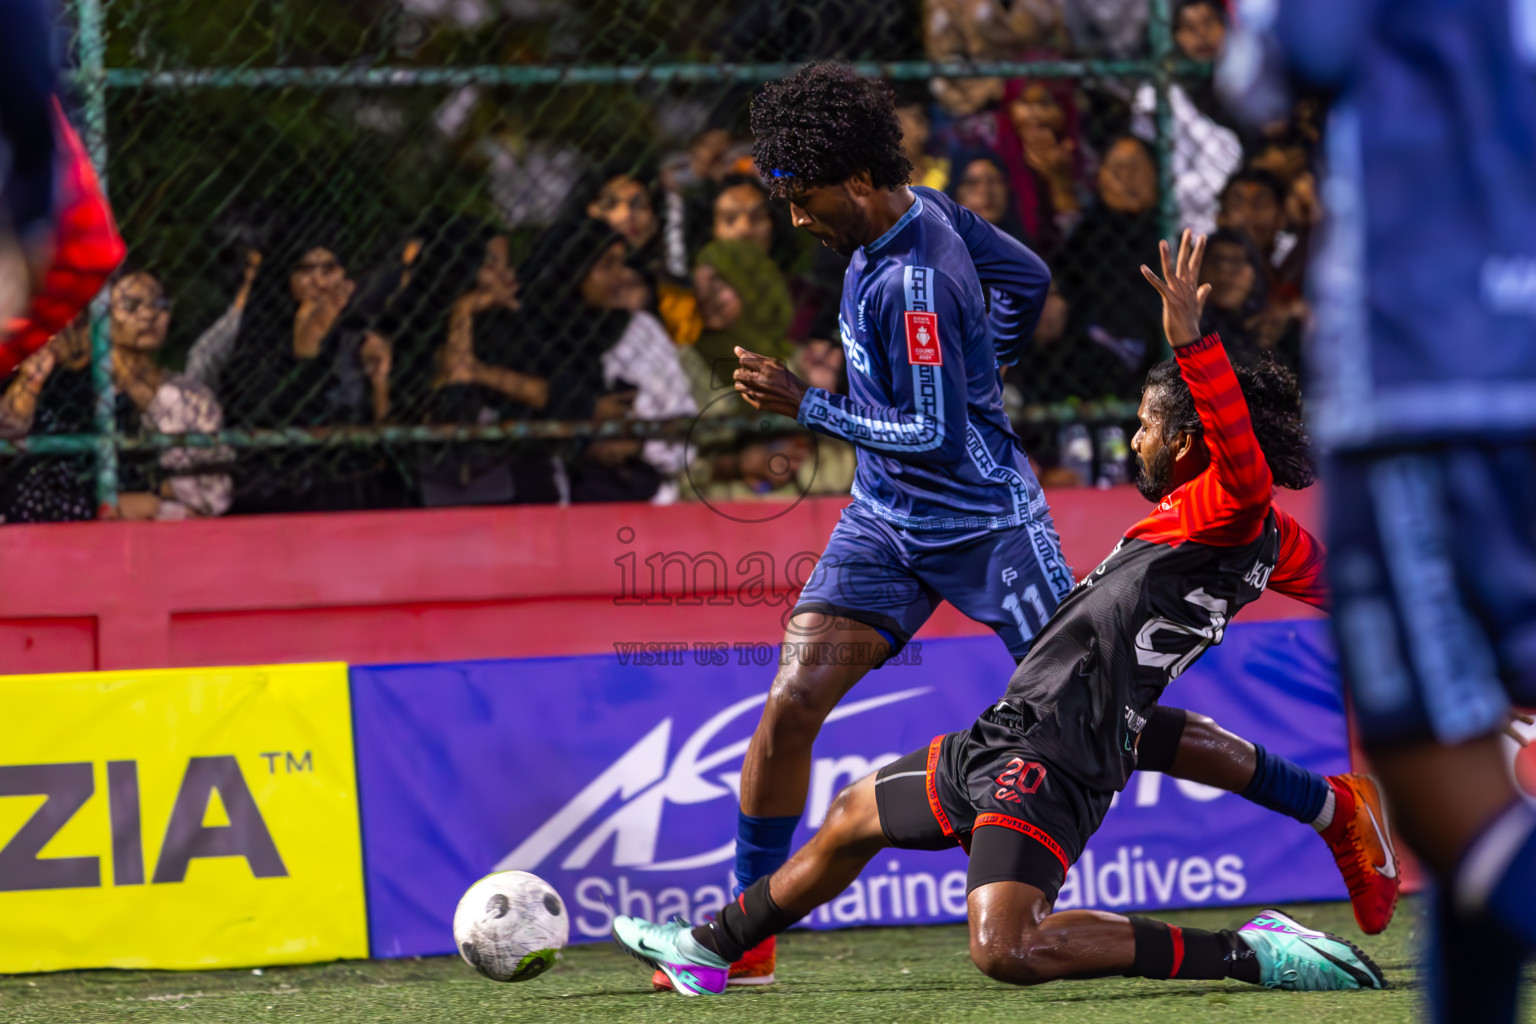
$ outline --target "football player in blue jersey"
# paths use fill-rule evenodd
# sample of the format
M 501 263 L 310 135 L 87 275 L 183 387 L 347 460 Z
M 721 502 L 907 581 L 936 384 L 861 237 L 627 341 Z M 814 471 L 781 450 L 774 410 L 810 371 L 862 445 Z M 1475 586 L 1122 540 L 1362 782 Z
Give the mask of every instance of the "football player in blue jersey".
M 1362 739 L 1398 812 L 1402 833 L 1436 878 L 1431 1003 L 1438 1021 L 1514 1021 L 1524 961 L 1536 950 L 1536 810 L 1516 793 L 1501 732 L 1512 708 L 1536 703 L 1536 0 L 1267 0 L 1245 3 L 1220 77 L 1233 99 L 1259 119 L 1281 112 L 1288 85 L 1298 83 L 1331 96 L 1322 193 L 1329 215 L 1322 248 L 1313 258 L 1310 289 L 1319 320 L 1314 357 L 1314 429 L 1331 454 L 1325 469 L 1334 622 Z
M 1041 489 L 1003 411 L 998 366 L 1017 354 L 1038 319 L 1050 278 L 1032 252 L 935 190 L 907 185 L 910 173 L 890 88 L 839 65 L 821 63 L 763 88 L 751 107 L 757 162 L 776 198 L 789 201 L 794 223 L 849 258 L 838 322 L 848 367 L 848 395 L 807 386 L 778 361 L 739 349 L 734 387 L 753 405 L 855 444 L 859 461 L 852 496 L 791 616 L 781 665 L 743 763 L 735 874 L 742 890 L 784 864 L 806 800 L 813 742 L 828 714 L 863 676 L 901 650 L 943 599 L 998 633 L 1017 661 L 1074 584 Z M 1384 928 L 1396 899 L 1396 879 L 1371 869 L 1354 826 L 1375 806 L 1375 787 L 1362 777 L 1323 778 L 1222 730 L 1205 717 L 1160 708 L 1141 734 L 1140 767 L 1223 788 L 1313 825 L 1329 840 L 1350 884 L 1367 930 Z M 765 944 L 732 966 L 732 984 L 762 984 L 774 979 L 775 951 Z

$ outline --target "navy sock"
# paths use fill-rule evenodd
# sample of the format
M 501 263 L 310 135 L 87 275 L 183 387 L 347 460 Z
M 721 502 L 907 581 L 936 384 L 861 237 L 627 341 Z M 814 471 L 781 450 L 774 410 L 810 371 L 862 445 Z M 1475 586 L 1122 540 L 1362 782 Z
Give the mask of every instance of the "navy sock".
M 1516 801 L 1475 840 L 1464 854 L 1456 873 L 1455 893 L 1457 909 L 1467 915 L 1485 914 L 1528 952 L 1536 949 L 1536 812 L 1521 801 Z
M 787 861 L 794 833 L 802 815 L 775 817 L 754 817 L 739 811 L 734 873 L 739 894 L 759 879 L 769 876 Z
M 1261 806 L 1284 814 L 1304 823 L 1311 824 L 1322 811 L 1331 789 L 1325 777 L 1269 752 L 1261 745 L 1254 744 L 1257 764 L 1253 779 L 1242 794 L 1244 798 Z
M 1525 951 L 1481 914 L 1469 918 L 1456 907 L 1446 887 L 1438 886 L 1432 894 L 1429 954 L 1426 968 L 1431 1015 L 1436 1024 L 1514 1024 Z

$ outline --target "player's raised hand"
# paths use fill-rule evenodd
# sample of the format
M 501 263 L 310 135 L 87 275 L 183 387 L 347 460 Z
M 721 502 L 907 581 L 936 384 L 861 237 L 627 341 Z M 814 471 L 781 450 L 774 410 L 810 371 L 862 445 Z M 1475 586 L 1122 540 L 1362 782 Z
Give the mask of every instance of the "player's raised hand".
M 1170 266 L 1171 249 L 1166 240 L 1160 242 L 1160 255 L 1163 274 L 1162 279 L 1144 264 L 1141 268 L 1142 273 L 1159 293 L 1163 301 L 1163 325 L 1169 343 L 1174 349 L 1193 343 L 1201 338 L 1200 322 L 1204 306 L 1212 286 L 1199 284 L 1199 274 L 1206 244 L 1206 235 L 1194 235 L 1186 228 L 1181 237 L 1177 261 Z
M 733 349 L 740 361 L 740 367 L 734 371 L 734 387 L 748 403 L 757 409 L 795 418 L 808 387 L 788 369 L 783 361 L 751 352 L 739 346 Z

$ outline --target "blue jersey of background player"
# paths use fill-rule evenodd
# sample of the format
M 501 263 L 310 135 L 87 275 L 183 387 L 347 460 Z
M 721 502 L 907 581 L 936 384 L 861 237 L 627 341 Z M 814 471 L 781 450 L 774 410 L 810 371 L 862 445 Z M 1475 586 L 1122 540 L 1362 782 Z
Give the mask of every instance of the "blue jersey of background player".
M 1310 386 L 1316 438 L 1337 451 L 1464 437 L 1536 436 L 1536 45 L 1536 4 L 1529 0 L 1288 0 L 1241 4 L 1241 28 L 1219 75 L 1225 91 L 1263 120 L 1286 115 L 1287 79 L 1334 94 L 1323 142 L 1327 165 L 1322 192 L 1329 218 L 1322 249 L 1312 258 L 1311 296 L 1318 314 L 1317 378 Z
M 1268 114 L 1294 81 L 1332 94 L 1323 195 L 1331 222 L 1313 268 L 1312 297 L 1318 311 L 1316 433 L 1334 450 L 1326 469 L 1335 624 L 1362 737 L 1397 808 L 1401 833 L 1439 879 L 1431 1000 L 1438 1021 L 1514 1021 L 1522 960 L 1536 950 L 1536 813 L 1515 794 L 1499 732 L 1511 705 L 1536 706 L 1536 0 L 1273 0 L 1247 4 L 1222 77 L 1231 94 Z

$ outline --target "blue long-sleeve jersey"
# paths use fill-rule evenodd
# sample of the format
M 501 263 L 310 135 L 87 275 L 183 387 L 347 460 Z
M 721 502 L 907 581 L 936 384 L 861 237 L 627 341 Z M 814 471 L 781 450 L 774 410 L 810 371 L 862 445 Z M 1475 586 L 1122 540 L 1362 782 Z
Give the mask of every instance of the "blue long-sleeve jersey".
M 1311 285 L 1318 317 L 1313 404 L 1318 439 L 1338 449 L 1357 449 L 1458 438 L 1536 435 L 1536 0 L 1285 0 L 1278 6 L 1251 4 L 1270 53 L 1290 76 L 1337 93 L 1326 136 L 1328 170 L 1322 193 L 1330 218 L 1323 245 L 1313 260 Z
M 50 53 L 51 9 L 46 0 L 0 0 L 0 165 L 9 164 L 8 174 L 0 183 L 0 203 L 6 228 L 27 235 L 48 223 L 53 215 L 55 160 L 55 144 L 51 104 L 55 85 Z
M 1045 513 L 1045 499 L 1003 411 L 993 331 L 972 253 L 929 189 L 915 189 L 916 202 L 886 234 L 855 252 L 846 273 L 839 322 L 848 369 L 848 396 L 813 387 L 806 395 L 797 416 L 802 424 L 857 445 L 858 464 L 852 492 L 857 503 L 887 521 L 909 529 L 999 529 L 1032 521 Z
M 985 294 L 998 367 L 1017 363 L 1025 345 L 1030 341 L 1043 311 L 1051 280 L 1050 270 L 1042 259 L 1022 243 L 1003 232 L 941 191 L 925 187 L 913 187 L 912 191 L 947 219 L 964 243 Z

